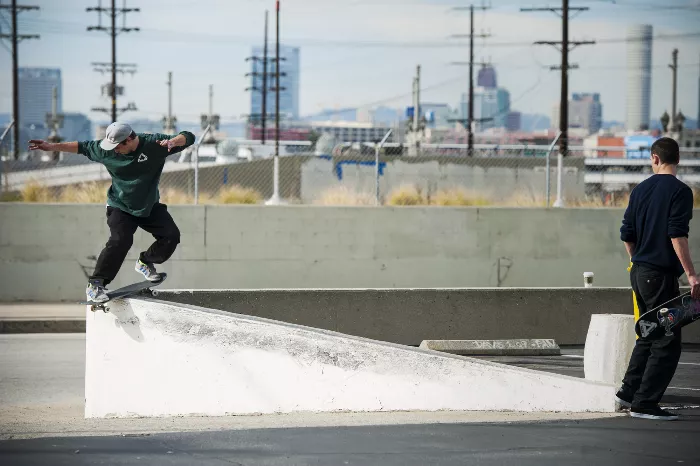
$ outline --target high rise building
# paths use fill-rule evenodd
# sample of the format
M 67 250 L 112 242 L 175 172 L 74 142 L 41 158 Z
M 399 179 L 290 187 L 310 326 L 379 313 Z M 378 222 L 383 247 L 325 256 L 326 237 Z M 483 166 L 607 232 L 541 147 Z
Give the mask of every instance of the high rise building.
M 93 134 L 92 127 L 92 123 L 85 114 L 79 113 L 66 113 L 64 116 L 63 127 L 60 131 L 60 134 L 65 141 L 80 141 L 92 139 Z
M 517 112 L 509 112 L 506 118 L 506 122 L 505 126 L 508 131 L 520 131 L 521 127 L 521 113 L 516 111 Z
M 589 134 L 598 132 L 602 126 L 602 106 L 599 93 L 574 93 L 568 104 L 568 118 L 569 128 L 578 128 L 585 129 Z M 560 106 L 558 101 L 552 108 L 552 124 L 558 128 Z
M 496 71 L 492 66 L 488 65 L 482 65 L 482 68 L 478 71 L 477 84 L 480 88 L 481 87 L 492 89 L 497 88 L 497 84 Z
M 58 94 L 58 102 L 57 109 L 60 114 L 62 111 L 62 93 L 61 70 L 49 68 L 30 68 L 24 67 L 18 69 L 20 126 L 24 127 L 33 125 L 38 126 L 45 126 L 46 122 L 46 115 L 51 112 L 52 106 L 52 96 L 53 88 L 57 86 Z
M 652 25 L 632 25 L 627 30 L 627 42 L 626 46 L 627 66 L 626 126 L 627 130 L 649 130 L 650 120 L 651 69 L 652 63 Z
M 280 45 L 280 55 L 281 59 L 280 72 L 285 74 L 280 76 L 280 86 L 285 89 L 280 92 L 280 120 L 295 120 L 299 118 L 299 91 L 300 69 L 300 48 Z M 262 74 L 263 70 L 262 61 L 264 51 L 262 46 L 254 46 L 251 54 L 259 59 L 251 61 L 252 65 L 251 86 L 255 90 L 251 90 L 251 106 L 250 113 L 256 118 L 261 118 L 262 112 Z M 268 46 L 267 75 L 267 89 L 266 111 L 269 121 L 274 121 L 276 105 L 276 91 L 270 90 L 276 87 L 275 47 L 274 46 Z
M 477 132 L 492 128 L 505 128 L 508 115 L 510 112 L 510 94 L 506 89 L 500 88 L 490 88 L 478 87 L 474 89 L 474 110 L 473 117 L 475 122 L 474 127 Z M 461 118 L 467 118 L 468 114 L 468 94 L 464 93 L 462 96 L 460 107 Z

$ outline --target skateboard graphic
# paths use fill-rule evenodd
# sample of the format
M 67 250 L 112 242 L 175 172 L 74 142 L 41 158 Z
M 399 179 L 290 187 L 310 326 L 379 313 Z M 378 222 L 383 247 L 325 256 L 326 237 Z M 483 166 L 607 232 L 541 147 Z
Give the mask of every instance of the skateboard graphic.
M 700 320 L 700 300 L 692 299 L 687 292 L 671 301 L 675 301 L 676 307 L 665 307 L 653 309 L 641 315 L 635 325 L 635 333 L 642 338 L 658 338 L 662 336 L 662 331 L 664 336 L 673 336 L 673 328 L 681 328 L 697 320 Z
M 99 309 L 106 313 L 110 311 L 106 304 L 115 299 L 138 295 L 145 295 L 156 296 L 158 292 L 149 288 L 160 285 L 167 277 L 167 273 L 161 273 L 161 280 L 157 281 L 148 281 L 146 280 L 113 290 L 108 290 L 106 293 L 109 299 L 105 302 L 81 301 L 79 304 L 91 306 L 91 311 L 94 312 Z

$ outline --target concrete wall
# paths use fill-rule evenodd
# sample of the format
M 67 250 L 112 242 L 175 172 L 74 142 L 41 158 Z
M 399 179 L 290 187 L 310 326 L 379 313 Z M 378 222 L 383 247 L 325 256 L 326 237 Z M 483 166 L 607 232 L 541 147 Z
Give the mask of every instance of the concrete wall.
M 439 190 L 462 187 L 493 200 L 502 200 L 516 195 L 528 199 L 544 199 L 546 192 L 546 177 L 545 160 L 541 157 L 512 157 L 472 158 L 439 156 L 399 157 L 381 155 L 380 160 L 380 194 L 383 199 L 394 189 L 404 185 L 414 185 L 430 196 Z M 321 199 L 326 191 L 341 187 L 353 192 L 374 196 L 375 190 L 376 168 L 374 156 L 361 155 L 351 156 L 323 157 L 300 156 L 280 158 L 280 193 L 283 197 L 309 204 Z M 273 193 L 273 159 L 265 159 L 244 163 L 200 167 L 200 181 L 199 188 L 202 193 L 215 193 L 223 187 L 236 184 L 255 189 L 268 199 Z M 584 176 L 585 168 L 583 158 L 566 158 L 563 178 L 564 196 L 569 199 L 582 198 L 585 192 Z M 175 188 L 193 195 L 194 179 L 193 170 L 176 172 L 164 172 L 161 178 L 162 189 Z M 550 184 L 552 203 L 556 195 L 556 158 L 552 157 Z
M 182 231 L 182 241 L 172 259 L 160 269 L 170 274 L 162 288 L 185 289 L 348 288 L 582 287 L 584 271 L 595 272 L 595 286 L 629 286 L 626 254 L 618 235 L 622 209 L 567 209 L 390 207 L 236 206 L 170 206 L 170 210 Z M 30 300 L 35 301 L 82 300 L 87 277 L 108 237 L 104 205 L 53 205 L 0 203 L 0 301 Z M 111 289 L 141 278 L 133 269 L 138 253 L 150 245 L 152 237 L 139 229 L 129 255 Z M 700 251 L 697 232 L 700 218 L 694 218 L 691 225 L 691 251 Z
M 342 290 L 262 290 L 233 291 L 227 290 L 169 290 L 157 291 L 159 300 L 199 306 L 235 313 L 261 317 L 384 341 L 417 346 L 424 340 L 553 339 L 560 345 L 584 345 L 593 314 L 633 314 L 631 291 L 626 288 L 512 288 L 494 289 L 483 288 L 479 289 L 396 289 Z M 688 343 L 700 343 L 700 325 L 693 325 L 684 329 L 683 340 Z
M 516 196 L 526 199 L 544 199 L 546 194 L 546 161 L 542 158 L 518 157 L 473 158 L 428 156 L 415 158 L 405 157 L 382 157 L 380 159 L 380 197 L 383 201 L 391 191 L 404 185 L 416 186 L 429 197 L 440 190 L 462 187 L 488 199 L 499 201 Z M 330 159 L 316 158 L 305 159 L 301 165 L 301 200 L 305 203 L 310 203 L 322 197 L 325 191 L 341 187 L 352 192 L 366 194 L 373 199 L 376 187 L 376 166 L 374 157 L 363 156 L 351 157 L 347 156 Z M 566 159 L 562 185 L 565 198 L 571 199 L 582 198 L 585 193 L 584 175 L 585 167 L 582 158 Z M 553 157 L 550 180 L 551 200 L 556 199 L 556 158 Z

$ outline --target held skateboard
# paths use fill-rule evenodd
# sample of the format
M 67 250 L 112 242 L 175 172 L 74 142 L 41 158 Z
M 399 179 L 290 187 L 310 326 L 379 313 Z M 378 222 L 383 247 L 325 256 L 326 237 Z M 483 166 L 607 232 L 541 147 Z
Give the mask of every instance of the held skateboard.
M 671 306 L 653 309 L 641 315 L 635 325 L 635 332 L 639 337 L 655 339 L 664 336 L 673 336 L 673 328 L 681 328 L 695 321 L 700 319 L 700 300 L 691 299 L 688 292 L 671 301 L 675 306 Z
M 157 281 L 147 281 L 147 280 L 122 287 L 115 290 L 108 290 L 106 293 L 109 299 L 105 302 L 83 301 L 78 304 L 91 305 L 91 311 L 94 312 L 98 309 L 108 313 L 109 309 L 106 304 L 114 299 L 123 298 L 135 295 L 145 295 L 156 296 L 157 292 L 155 290 L 151 290 L 150 288 L 161 284 L 167 277 L 167 273 L 161 273 L 161 280 Z

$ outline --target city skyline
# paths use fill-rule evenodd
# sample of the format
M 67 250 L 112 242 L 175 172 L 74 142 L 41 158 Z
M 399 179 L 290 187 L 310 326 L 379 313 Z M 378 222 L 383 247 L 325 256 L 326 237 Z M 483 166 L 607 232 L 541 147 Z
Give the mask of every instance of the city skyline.
M 451 12 L 450 7 L 462 4 L 450 0 L 401 2 L 383 0 L 336 3 L 317 0 L 282 0 L 281 43 L 301 49 L 299 114 L 303 117 L 326 109 L 361 108 L 375 105 L 401 108 L 410 104 L 412 72 L 418 63 L 423 71 L 421 100 L 458 106 L 461 95 L 468 90 L 467 68 L 450 66 L 450 62 L 468 58 L 468 43 L 448 36 L 465 32 L 469 25 L 468 12 Z M 225 120 L 244 120 L 250 108 L 248 64 L 244 61 L 253 47 L 262 45 L 264 9 L 270 10 L 270 53 L 274 53 L 274 1 L 200 1 L 197 8 L 185 15 L 162 15 L 158 9 L 166 5 L 175 12 L 189 3 L 183 0 L 138 2 L 130 0 L 127 5 L 141 8 L 141 12 L 129 15 L 128 24 L 142 30 L 118 37 L 118 62 L 138 63 L 137 74 L 117 77 L 127 90 L 119 102 L 135 101 L 139 111 L 125 114 L 125 118 L 159 119 L 167 111 L 167 72 L 173 70 L 173 111 L 180 121 L 195 120 L 208 109 L 208 84 L 214 85 L 214 111 Z M 591 8 L 570 20 L 570 39 L 598 41 L 596 45 L 574 49 L 569 59 L 580 66 L 571 72 L 569 91 L 601 94 L 606 120 L 624 121 L 626 104 L 625 30 L 628 25 L 650 23 L 654 28 L 650 119 L 655 120 L 671 106 L 671 72 L 668 66 L 673 48 L 679 48 L 678 108 L 691 118 L 698 114 L 698 74 L 700 67 L 700 35 L 693 26 L 700 18 L 700 4 L 696 1 L 674 1 L 672 5 L 684 8 L 661 8 L 645 0 L 615 2 L 583 0 L 577 3 Z M 509 90 L 512 110 L 549 115 L 552 104 L 559 100 L 559 73 L 548 68 L 559 63 L 559 54 L 554 48 L 531 45 L 534 40 L 560 40 L 560 18 L 550 12 L 519 13 L 519 7 L 552 4 L 537 0 L 529 2 L 509 1 L 476 15 L 476 30 L 491 31 L 492 37 L 475 41 L 475 61 L 491 61 L 498 74 L 498 86 Z M 83 112 L 96 121 L 108 115 L 90 112 L 91 107 L 105 105 L 99 89 L 109 78 L 93 71 L 90 62 L 109 60 L 108 34 L 85 31 L 96 19 L 84 9 L 96 2 L 87 0 L 68 0 L 60 4 L 39 0 L 40 11 L 20 14 L 20 32 L 40 34 L 42 39 L 20 43 L 20 66 L 62 68 L 64 112 Z M 0 77 L 0 112 L 10 112 L 12 91 L 9 71 Z M 9 70 L 10 55 L 0 51 L 0 67 Z M 400 4 L 409 4 L 411 8 L 396 8 Z

